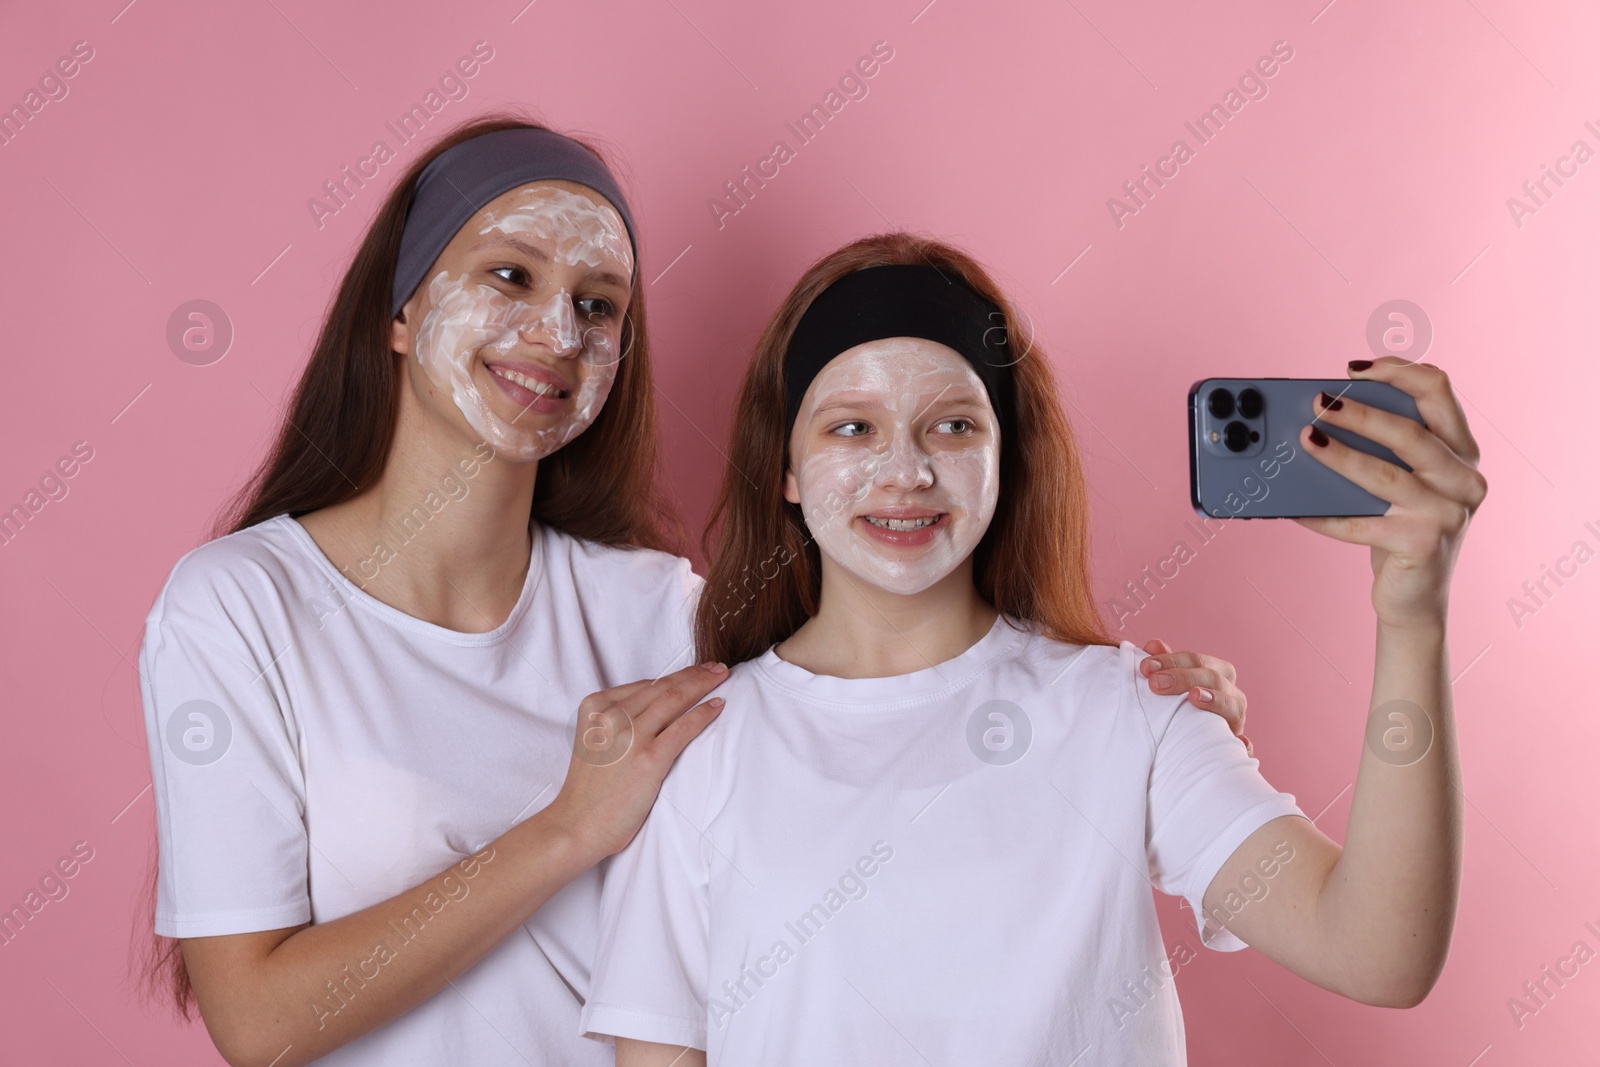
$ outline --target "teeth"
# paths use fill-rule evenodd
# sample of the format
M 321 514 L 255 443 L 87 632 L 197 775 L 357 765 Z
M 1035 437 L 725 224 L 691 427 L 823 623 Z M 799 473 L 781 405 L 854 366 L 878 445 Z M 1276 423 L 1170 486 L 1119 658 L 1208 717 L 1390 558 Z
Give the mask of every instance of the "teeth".
M 541 396 L 559 396 L 562 391 L 557 387 L 539 380 L 531 378 L 509 369 L 496 367 L 491 368 L 492 372 Z
M 882 519 L 872 516 L 865 516 L 866 520 L 870 523 L 881 528 L 895 531 L 904 532 L 920 529 L 933 524 L 938 520 L 938 516 L 914 519 Z

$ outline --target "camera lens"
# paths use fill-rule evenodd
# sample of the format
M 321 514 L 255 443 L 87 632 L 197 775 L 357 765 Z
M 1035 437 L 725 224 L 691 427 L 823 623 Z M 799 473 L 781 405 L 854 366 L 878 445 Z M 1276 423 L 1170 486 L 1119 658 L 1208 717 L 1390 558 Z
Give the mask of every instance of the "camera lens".
M 1239 393 L 1238 400 L 1238 412 L 1241 418 L 1253 419 L 1261 415 L 1264 405 L 1264 401 L 1260 393 L 1255 388 L 1246 388 Z
M 1233 421 L 1225 426 L 1223 436 L 1225 446 L 1232 452 L 1242 452 L 1248 447 L 1251 435 L 1249 429 L 1243 422 Z
M 1227 419 L 1234 413 L 1234 399 L 1231 393 L 1224 389 L 1216 389 L 1209 394 L 1207 402 L 1209 411 L 1212 417 L 1218 419 Z

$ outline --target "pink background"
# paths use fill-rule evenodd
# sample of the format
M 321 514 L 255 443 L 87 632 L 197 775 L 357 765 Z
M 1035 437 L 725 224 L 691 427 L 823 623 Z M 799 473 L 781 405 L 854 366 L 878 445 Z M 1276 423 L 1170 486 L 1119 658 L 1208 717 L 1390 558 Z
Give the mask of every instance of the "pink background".
M 599 136 L 620 155 L 641 223 L 669 462 L 691 526 L 705 516 L 737 375 L 765 318 L 805 264 L 840 243 L 893 224 L 952 237 L 988 263 L 1032 316 L 1086 448 L 1095 507 L 1095 583 L 1105 598 L 1169 552 L 1187 520 L 1184 394 L 1203 375 L 1341 376 L 1347 359 L 1367 357 L 1367 317 L 1394 297 L 1421 304 L 1436 331 L 1427 359 L 1447 368 L 1466 401 L 1492 487 L 1456 572 L 1452 646 L 1467 803 L 1465 880 L 1452 958 L 1430 1000 L 1408 1013 L 1366 1008 L 1307 985 L 1253 952 L 1203 955 L 1178 974 L 1193 1064 L 1589 1063 L 1600 1035 L 1600 962 L 1590 963 L 1519 1029 L 1506 1002 L 1600 924 L 1596 715 L 1579 686 L 1595 680 L 1600 561 L 1590 562 L 1519 626 L 1507 602 L 1580 539 L 1600 550 L 1600 488 L 1595 466 L 1597 231 L 1600 161 L 1591 161 L 1518 227 L 1505 202 L 1600 124 L 1599 16 L 1580 2 L 1310 3 L 997 5 L 958 0 L 826 1 L 755 8 L 725 0 L 347 5 L 284 0 L 236 5 L 75 1 L 11 6 L 0 19 L 0 103 L 8 107 L 80 39 L 95 56 L 0 154 L 5 256 L 6 398 L 0 429 L 0 509 L 11 507 L 80 439 L 95 455 L 0 554 L 6 741 L 0 752 L 0 904 L 9 909 L 79 840 L 95 857 L 0 955 L 0 1062 L 220 1063 L 204 1034 L 137 1003 L 125 972 L 154 830 L 134 660 L 145 614 L 165 575 L 261 457 L 335 283 L 374 207 L 419 144 L 399 145 L 385 127 L 481 39 L 495 54 L 424 136 L 497 103 L 530 103 L 558 126 Z M 1341 838 L 1362 734 L 1372 641 L 1367 554 L 1286 523 L 1234 523 L 1121 631 L 1231 657 L 1251 698 L 1250 731 L 1269 777 Z M 894 55 L 812 143 L 720 230 L 706 201 L 774 144 L 878 40 Z M 220 304 L 237 333 L 225 358 L 205 367 L 179 361 L 164 340 L 168 315 L 197 297 Z M 1184 128 L 1281 39 L 1295 54 L 1212 143 L 1199 147 Z M 305 202 L 382 138 L 400 157 L 319 230 Z M 1105 202 L 1182 136 L 1197 155 L 1120 229 Z M 1162 902 L 1167 945 L 1197 944 L 1188 914 Z

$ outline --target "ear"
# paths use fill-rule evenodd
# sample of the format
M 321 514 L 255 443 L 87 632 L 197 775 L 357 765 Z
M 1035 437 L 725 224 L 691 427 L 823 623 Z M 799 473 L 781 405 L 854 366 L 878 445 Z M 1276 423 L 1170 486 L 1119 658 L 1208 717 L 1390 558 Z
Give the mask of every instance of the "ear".
M 784 497 L 789 503 L 800 504 L 800 499 L 797 480 L 791 469 L 786 471 L 784 477 Z
M 409 356 L 411 352 L 411 333 L 408 323 L 408 312 L 414 310 L 412 303 L 408 302 L 391 322 L 391 334 L 390 347 L 392 352 Z

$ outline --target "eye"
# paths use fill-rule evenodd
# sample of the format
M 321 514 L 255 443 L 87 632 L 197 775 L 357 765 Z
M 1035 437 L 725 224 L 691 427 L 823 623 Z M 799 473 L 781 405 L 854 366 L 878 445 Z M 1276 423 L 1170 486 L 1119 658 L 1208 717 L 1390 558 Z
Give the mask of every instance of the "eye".
M 974 426 L 972 420 L 961 418 L 945 419 L 936 424 L 936 428 L 951 428 L 945 431 L 957 436 L 967 436 L 974 432 Z
M 864 422 L 859 420 L 841 424 L 828 432 L 848 437 L 861 436 L 869 432 L 869 426 Z
M 589 322 L 608 321 L 616 317 L 616 308 L 609 299 L 594 297 L 578 299 L 574 304 L 579 313 Z
M 513 265 L 490 268 L 489 273 L 499 276 L 499 272 L 509 272 L 515 276 L 502 279 L 513 285 L 526 286 L 530 279 L 526 269 Z

